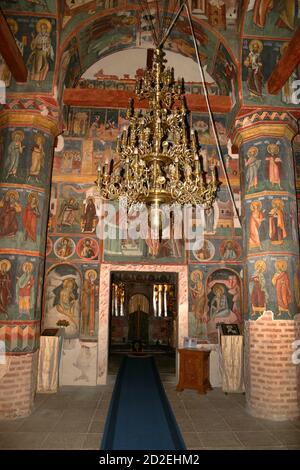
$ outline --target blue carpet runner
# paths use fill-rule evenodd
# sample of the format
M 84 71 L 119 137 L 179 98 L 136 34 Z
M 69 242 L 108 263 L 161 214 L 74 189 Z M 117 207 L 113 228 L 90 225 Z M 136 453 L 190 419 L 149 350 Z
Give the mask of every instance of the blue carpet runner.
M 153 356 L 126 356 L 123 361 L 118 373 L 107 417 L 101 448 L 103 450 L 185 450 L 185 445 L 171 408 L 160 379 Z

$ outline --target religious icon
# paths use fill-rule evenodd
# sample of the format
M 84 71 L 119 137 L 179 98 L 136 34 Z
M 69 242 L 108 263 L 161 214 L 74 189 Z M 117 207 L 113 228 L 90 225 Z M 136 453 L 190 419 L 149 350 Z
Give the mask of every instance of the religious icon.
M 36 242 L 37 236 L 37 227 L 38 219 L 40 216 L 38 196 L 37 192 L 32 192 L 28 194 L 27 204 L 25 210 L 23 214 L 24 239 L 26 241 L 29 237 L 32 241 Z
M 95 319 L 96 301 L 96 297 L 98 294 L 98 285 L 96 285 L 97 276 L 97 272 L 92 269 L 85 271 L 82 295 L 82 315 L 81 332 L 83 335 L 92 336 L 95 334 Z
M 240 256 L 241 249 L 238 243 L 234 240 L 227 240 L 223 242 L 222 243 L 220 247 L 220 253 L 223 259 L 226 260 L 234 260 Z
M 247 154 L 248 159 L 245 162 L 247 187 L 248 191 L 252 188 L 256 189 L 258 184 L 258 170 L 261 164 L 261 161 L 257 159 L 258 152 L 258 148 L 253 146 L 248 149 Z
M 278 189 L 282 189 L 281 186 L 281 174 L 280 176 L 281 170 L 280 165 L 282 161 L 279 154 L 279 146 L 276 144 L 269 144 L 267 147 L 268 154 L 265 160 L 269 162 L 268 169 L 268 176 L 269 180 L 273 187 L 274 186 L 278 186 Z
M 205 232 L 210 234 L 211 233 L 215 233 L 214 227 L 215 219 L 215 210 L 213 206 L 212 206 L 204 210 L 205 222 Z
M 63 280 L 61 284 L 54 289 L 53 292 L 55 296 L 53 306 L 56 306 L 58 312 L 62 314 L 68 318 L 72 322 L 76 324 L 74 325 L 78 328 L 77 322 L 74 316 L 75 310 L 75 304 L 78 299 L 78 286 L 74 278 L 68 277 Z
M 5 170 L 6 174 L 6 179 L 12 177 L 16 177 L 18 169 L 20 158 L 23 153 L 25 146 L 21 145 L 24 139 L 24 132 L 19 130 L 12 132 L 12 140 L 8 147 L 8 153 L 7 162 Z
M 275 262 L 275 266 L 276 272 L 272 279 L 272 283 L 276 290 L 277 304 L 279 312 L 279 316 L 287 312 L 290 316 L 289 307 L 292 301 L 292 296 L 289 279 L 287 272 L 287 262 L 284 260 L 279 260 Z
M 196 270 L 191 273 L 190 277 L 193 284 L 191 288 L 192 304 L 192 312 L 195 318 L 196 326 L 197 334 L 201 324 L 207 322 L 206 314 L 205 310 L 206 298 L 205 288 L 203 282 L 203 274 L 200 270 Z
M 98 246 L 96 240 L 89 238 L 88 238 L 80 240 L 77 246 L 77 253 L 81 258 L 92 259 L 96 257 L 98 253 Z
M 49 69 L 49 59 L 53 61 L 54 59 L 54 51 L 51 43 L 51 39 L 50 34 L 52 27 L 50 21 L 44 18 L 39 20 L 36 24 L 36 36 L 33 35 L 31 43 L 31 49 L 32 51 L 28 59 L 27 63 L 29 71 L 29 79 L 36 81 L 39 83 L 46 79 Z
M 279 4 L 279 16 L 276 23 L 276 27 L 285 28 L 293 32 L 295 26 L 295 22 L 297 7 L 297 0 L 284 0 L 280 2 L 275 2 L 272 0 L 255 0 L 253 10 L 253 23 L 260 28 L 264 28 L 266 23 L 267 17 L 270 11 Z
M 19 199 L 19 195 L 17 191 L 13 190 L 8 190 L 4 195 L 0 203 L 0 237 L 3 236 L 12 237 L 16 235 L 18 230 L 18 223 L 17 214 L 21 213 L 22 208 Z
M 272 199 L 272 208 L 269 214 L 269 234 L 272 245 L 279 245 L 283 243 L 283 239 L 287 237 L 287 233 L 285 228 L 284 215 L 284 202 L 280 199 Z
M 17 278 L 16 291 L 16 296 L 18 303 L 19 315 L 19 319 L 24 315 L 30 319 L 30 311 L 34 305 L 34 277 L 32 273 L 33 269 L 33 264 L 30 262 L 25 262 L 22 266 L 22 272 L 21 276 Z
M 249 238 L 249 248 L 261 248 L 260 231 L 260 226 L 264 219 L 265 221 L 262 209 L 262 205 L 261 201 L 253 201 L 250 206 L 251 213 L 250 217 Z
M 266 305 L 269 297 L 266 286 L 266 282 L 264 274 L 266 271 L 266 265 L 265 261 L 261 260 L 257 260 L 255 263 L 255 270 L 254 274 L 250 278 L 250 287 L 251 299 L 252 315 L 258 314 L 262 314 L 266 309 Z
M 259 40 L 254 40 L 250 41 L 249 46 L 250 51 L 244 63 L 248 70 L 247 84 L 249 92 L 249 99 L 254 97 L 262 99 L 263 79 L 263 75 L 262 71 L 263 67 L 261 56 L 261 54 L 263 47 L 263 43 Z
M 222 284 L 216 283 L 212 289 L 213 295 L 213 297 L 210 304 L 210 308 L 209 312 L 210 318 L 214 319 L 215 318 L 226 317 L 230 315 L 230 309 L 229 309 L 227 296 L 225 291 L 225 287 Z
M 43 146 L 45 141 L 45 137 L 41 134 L 36 134 L 34 138 L 35 142 L 35 144 L 32 150 L 31 159 L 31 165 L 29 171 L 28 180 L 32 179 L 33 177 L 38 183 L 39 181 L 39 177 L 41 170 L 42 167 L 44 163 L 45 155 L 44 148 Z
M 11 267 L 11 262 L 5 258 L 0 261 L 0 319 L 1 315 L 5 315 L 5 318 L 8 318 L 8 308 L 12 301 L 12 292 L 11 294 L 12 287 L 12 283 L 10 271 Z
M 236 320 L 239 324 L 242 320 L 241 309 L 241 294 L 240 281 L 237 275 L 231 271 L 227 270 L 221 270 L 214 273 L 214 278 L 208 281 L 208 293 L 212 292 L 213 296 L 210 295 L 209 306 L 210 319 L 231 317 L 234 323 Z
M 214 257 L 215 251 L 214 245 L 208 240 L 204 240 L 201 248 L 199 249 L 195 249 L 194 248 L 193 253 L 195 257 L 198 261 L 206 261 L 210 260 Z
M 55 241 L 54 248 L 55 255 L 61 258 L 65 258 L 65 259 L 70 257 L 74 254 L 75 250 L 75 244 L 73 240 L 69 238 L 65 237 L 61 238 Z
M 81 232 L 94 233 L 98 222 L 98 218 L 96 214 L 96 208 L 95 204 L 94 199 L 93 197 L 88 197 L 87 202 L 85 206 L 84 213 L 81 218 Z
M 76 199 L 72 197 L 67 200 L 63 201 L 60 209 L 60 213 L 58 217 L 59 226 L 66 227 L 72 227 L 74 224 L 76 220 L 76 213 L 79 209 L 79 203 L 75 200 Z

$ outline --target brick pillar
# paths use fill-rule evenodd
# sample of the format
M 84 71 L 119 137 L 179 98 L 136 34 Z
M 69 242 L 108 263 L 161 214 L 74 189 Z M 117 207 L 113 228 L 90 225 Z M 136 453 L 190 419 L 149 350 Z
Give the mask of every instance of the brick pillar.
M 299 338 L 300 303 L 299 286 L 299 243 L 294 168 L 291 140 L 297 132 L 297 122 L 286 113 L 277 113 L 259 112 L 237 119 L 233 139 L 234 144 L 239 148 L 241 177 L 244 252 L 245 256 L 244 283 L 244 317 L 246 321 L 245 328 L 245 371 L 247 408 L 252 415 L 269 419 L 280 420 L 296 418 L 300 414 L 299 365 L 293 364 L 292 360 L 293 348 L 292 343 Z
M 11 110 L 9 103 L 0 114 L 0 141 L 1 145 L 0 176 L 0 327 L 0 417 L 12 417 L 28 415 L 31 411 L 35 390 L 37 359 L 39 342 L 41 311 L 41 301 L 44 271 L 45 240 L 46 234 L 54 141 L 57 131 L 57 118 L 52 111 L 41 114 L 35 103 L 31 102 L 32 111 Z

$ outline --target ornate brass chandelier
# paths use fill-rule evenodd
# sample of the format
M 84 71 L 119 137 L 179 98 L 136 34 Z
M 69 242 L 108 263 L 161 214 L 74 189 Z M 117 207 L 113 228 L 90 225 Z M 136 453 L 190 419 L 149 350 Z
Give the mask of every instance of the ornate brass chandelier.
M 206 209 L 214 203 L 219 184 L 215 165 L 211 167 L 208 175 L 203 170 L 200 148 L 196 132 L 189 129 L 187 118 L 188 113 L 185 104 L 183 80 L 174 81 L 174 69 L 165 67 L 166 59 L 162 48 L 157 47 L 154 52 L 152 68 L 146 70 L 143 78 L 138 80 L 136 84 L 136 94 L 139 99 L 148 99 L 149 107 L 144 114 L 140 111 L 135 111 L 131 100 L 128 107 L 126 117 L 129 122 L 128 128 L 124 128 L 121 135 L 117 140 L 116 151 L 120 158 L 116 164 L 110 165 L 107 161 L 103 168 L 98 167 L 98 175 L 96 183 L 101 197 L 110 200 L 126 197 L 128 207 L 134 207 L 141 203 L 159 205 L 163 203 L 167 204 L 176 203 L 180 204 L 203 205 Z

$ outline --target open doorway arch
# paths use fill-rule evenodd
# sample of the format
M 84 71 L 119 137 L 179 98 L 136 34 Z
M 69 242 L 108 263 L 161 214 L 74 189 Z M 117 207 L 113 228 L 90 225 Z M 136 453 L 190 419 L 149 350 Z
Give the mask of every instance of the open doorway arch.
M 187 266 L 169 265 L 131 265 L 102 264 L 100 273 L 101 285 L 101 290 L 99 298 L 99 319 L 98 342 L 98 356 L 97 379 L 98 384 L 107 384 L 108 366 L 109 344 L 109 323 L 110 301 L 110 277 L 112 271 L 128 271 L 151 272 L 166 272 L 178 274 L 178 311 L 177 330 L 176 334 L 178 347 L 183 347 L 183 337 L 188 335 L 188 271 Z M 178 373 L 178 359 L 176 354 L 176 376 Z

